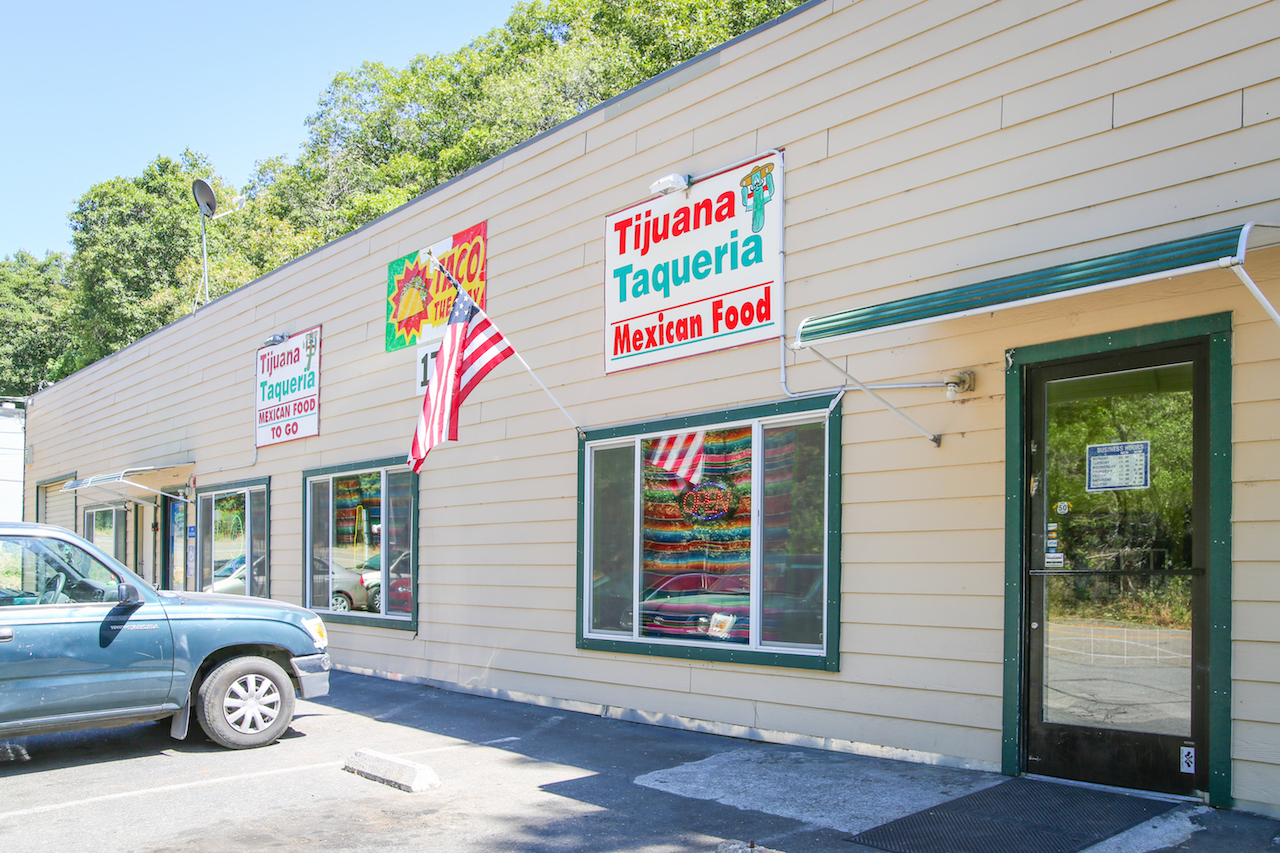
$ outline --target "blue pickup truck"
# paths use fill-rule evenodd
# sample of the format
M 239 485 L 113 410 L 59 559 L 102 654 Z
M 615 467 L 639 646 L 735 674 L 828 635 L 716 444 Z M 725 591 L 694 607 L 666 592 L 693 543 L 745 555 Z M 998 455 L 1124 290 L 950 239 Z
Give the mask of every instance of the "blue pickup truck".
M 228 748 L 252 748 L 272 743 L 288 728 L 293 716 L 296 693 L 304 699 L 327 695 L 330 663 L 324 622 L 312 612 L 290 604 L 242 596 L 159 591 L 88 542 L 62 528 L 24 523 L 0 523 L 0 738 L 172 719 L 171 735 L 185 739 L 191 712 L 210 739 Z

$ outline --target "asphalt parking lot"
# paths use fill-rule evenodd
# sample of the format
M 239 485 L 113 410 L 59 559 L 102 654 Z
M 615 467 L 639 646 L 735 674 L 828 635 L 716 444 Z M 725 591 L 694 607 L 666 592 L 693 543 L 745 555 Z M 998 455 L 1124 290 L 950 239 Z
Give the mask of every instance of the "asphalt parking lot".
M 338 672 L 333 674 L 331 695 L 317 702 L 301 702 L 287 737 L 267 748 L 237 752 L 220 749 L 195 732 L 186 742 L 172 741 L 163 723 L 0 741 L 0 849 L 6 853 L 94 849 L 97 853 L 308 849 L 332 851 L 619 851 L 662 853 L 721 850 L 734 839 L 789 853 L 868 850 L 847 840 L 852 834 L 1002 781 L 996 774 L 915 765 L 646 726 Z M 1177 849 L 1245 853 L 1280 850 L 1280 823 L 1184 803 L 1162 817 L 1090 849 L 1099 853 L 1147 853 Z M 432 768 L 441 786 L 411 794 L 343 770 L 356 750 L 371 750 Z

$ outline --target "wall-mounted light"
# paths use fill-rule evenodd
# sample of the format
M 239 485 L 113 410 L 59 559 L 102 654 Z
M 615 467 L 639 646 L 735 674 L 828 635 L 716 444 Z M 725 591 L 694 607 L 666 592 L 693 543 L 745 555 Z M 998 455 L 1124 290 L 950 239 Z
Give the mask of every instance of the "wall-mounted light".
M 651 193 L 656 194 L 668 194 L 687 189 L 691 184 L 690 176 L 679 174 L 670 174 L 660 178 L 648 187 Z
M 971 371 L 963 371 L 956 374 L 947 375 L 945 379 L 946 395 L 947 400 L 954 400 L 959 393 L 965 393 L 973 391 L 976 383 L 975 373 Z
M 264 342 L 263 346 L 277 346 L 285 342 L 289 339 L 289 335 L 282 333 L 276 333 L 267 338 Z

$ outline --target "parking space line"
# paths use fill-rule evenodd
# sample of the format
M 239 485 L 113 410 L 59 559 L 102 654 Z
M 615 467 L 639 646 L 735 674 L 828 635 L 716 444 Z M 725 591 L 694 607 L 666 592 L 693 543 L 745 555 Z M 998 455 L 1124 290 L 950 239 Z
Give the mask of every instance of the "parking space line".
M 197 780 L 189 782 L 123 792 L 0 813 L 0 821 L 83 805 L 87 805 L 138 796 L 151 795 L 197 787 L 249 780 L 300 771 L 308 771 L 333 767 L 342 768 L 345 762 L 339 761 L 268 770 L 246 774 Z M 430 754 L 476 746 L 483 746 L 522 740 L 518 737 L 508 737 L 483 743 L 467 742 L 396 754 L 400 757 Z
M 269 770 L 253 773 L 199 780 L 183 783 L 109 794 L 8 812 L 0 813 L 0 820 L 31 815 L 78 806 L 98 803 L 138 796 L 150 795 L 198 787 L 248 780 L 300 771 L 308 771 L 333 767 L 342 768 L 343 762 L 323 762 L 325 763 Z

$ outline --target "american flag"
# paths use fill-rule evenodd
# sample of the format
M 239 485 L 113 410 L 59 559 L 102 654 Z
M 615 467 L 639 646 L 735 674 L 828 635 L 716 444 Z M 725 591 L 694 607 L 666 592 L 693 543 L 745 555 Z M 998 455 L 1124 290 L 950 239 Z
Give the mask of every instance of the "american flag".
M 460 406 L 469 394 L 491 370 L 515 352 L 514 348 L 465 290 L 453 279 L 456 293 L 454 305 L 447 322 L 444 339 L 436 359 L 435 372 L 428 392 L 424 397 L 423 407 L 414 436 L 408 461 L 415 473 L 419 472 L 429 451 L 444 440 L 456 441 L 458 436 L 458 419 Z
M 702 477 L 702 469 L 704 438 L 704 430 L 690 433 L 677 433 L 655 440 L 649 458 L 651 464 L 675 474 L 692 484 L 696 485 Z

